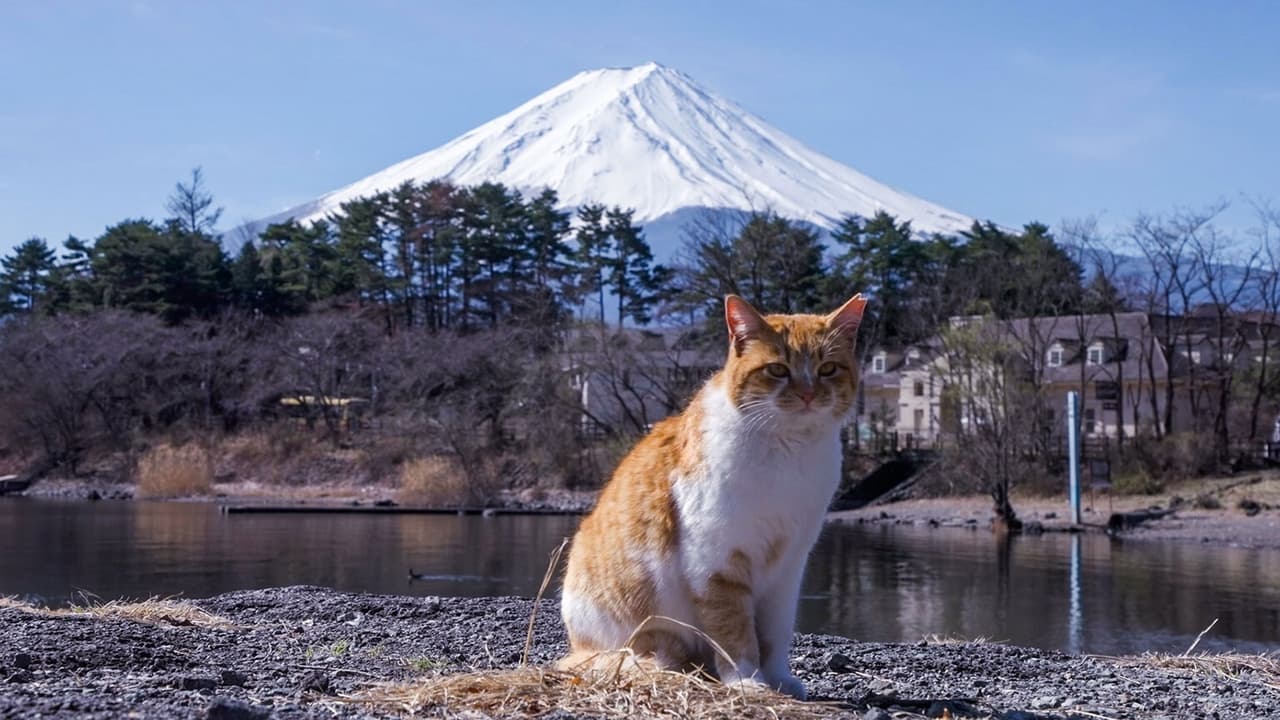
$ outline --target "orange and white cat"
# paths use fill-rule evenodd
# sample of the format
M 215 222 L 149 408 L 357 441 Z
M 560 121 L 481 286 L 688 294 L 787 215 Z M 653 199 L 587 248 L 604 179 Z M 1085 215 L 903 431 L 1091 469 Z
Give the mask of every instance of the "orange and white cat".
M 858 379 L 855 340 L 866 302 L 859 294 L 829 315 L 761 315 L 743 299 L 730 295 L 724 303 L 730 342 L 727 364 L 701 388 L 684 411 L 657 424 L 622 461 L 573 540 L 564 585 L 561 609 L 572 649 L 562 666 L 625 646 L 667 668 L 698 666 L 714 671 L 723 682 L 760 683 L 804 699 L 805 686 L 790 672 L 788 660 L 804 566 L 841 475 L 840 429 L 853 407 Z M 700 629 L 723 649 L 732 662 L 714 652 L 699 634 L 672 622 L 652 621 L 636 632 L 650 616 L 669 617 Z

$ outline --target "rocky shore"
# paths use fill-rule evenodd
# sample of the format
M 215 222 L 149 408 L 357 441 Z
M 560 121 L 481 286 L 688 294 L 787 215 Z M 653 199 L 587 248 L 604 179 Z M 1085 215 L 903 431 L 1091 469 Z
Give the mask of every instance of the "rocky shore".
M 475 670 L 513 668 L 520 663 L 534 601 L 520 598 L 417 598 L 342 593 L 313 586 L 236 592 L 189 602 L 194 616 L 161 609 L 137 617 L 122 613 L 52 615 L 11 604 L 0 606 L 0 718 L 391 718 L 409 710 L 427 716 L 469 717 L 464 706 L 390 707 L 358 699 L 378 684 Z M 1064 718 L 1280 718 L 1280 678 L 1273 674 L 1276 658 L 1101 658 L 982 643 L 875 644 L 828 636 L 800 635 L 793 656 L 793 667 L 815 698 L 832 702 L 814 709 L 823 716 L 874 719 L 927 717 L 1031 719 Z M 554 599 L 540 602 L 530 648 L 530 663 L 545 664 L 564 653 L 565 641 Z

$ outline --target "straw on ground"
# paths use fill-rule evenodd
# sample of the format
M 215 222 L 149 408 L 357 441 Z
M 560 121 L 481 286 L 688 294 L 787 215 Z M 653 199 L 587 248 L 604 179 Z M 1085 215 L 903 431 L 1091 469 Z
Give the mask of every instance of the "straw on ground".
M 230 629 L 238 626 L 230 620 L 208 612 L 189 602 L 168 598 L 154 597 L 139 601 L 118 600 L 80 605 L 73 605 L 67 608 L 50 608 L 42 607 L 10 597 L 0 597 L 0 606 L 49 617 L 84 617 L 104 619 L 120 619 L 162 626 L 193 626 Z

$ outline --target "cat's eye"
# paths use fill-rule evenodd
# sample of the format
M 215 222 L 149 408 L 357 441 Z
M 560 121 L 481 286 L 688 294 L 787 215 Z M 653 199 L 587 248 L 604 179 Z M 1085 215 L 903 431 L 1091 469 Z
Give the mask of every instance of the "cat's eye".
M 822 377 L 829 377 L 835 374 L 839 368 L 834 362 L 824 362 L 818 369 L 818 374 Z
M 788 377 L 790 374 L 789 368 L 785 364 L 779 363 L 771 363 L 765 366 L 765 371 L 771 376 L 779 379 Z

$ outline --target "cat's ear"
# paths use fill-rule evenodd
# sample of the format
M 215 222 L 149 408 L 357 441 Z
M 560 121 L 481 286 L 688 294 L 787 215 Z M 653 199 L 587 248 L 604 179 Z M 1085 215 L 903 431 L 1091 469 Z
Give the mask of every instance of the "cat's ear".
M 735 351 L 740 354 L 747 341 L 757 338 L 769 328 L 763 317 L 746 301 L 739 296 L 730 294 L 725 297 L 725 315 L 726 323 Z
M 855 337 L 862 320 L 867 301 L 861 294 L 857 294 L 835 311 L 827 316 L 827 322 L 830 327 L 840 333 L 848 336 L 851 340 Z

